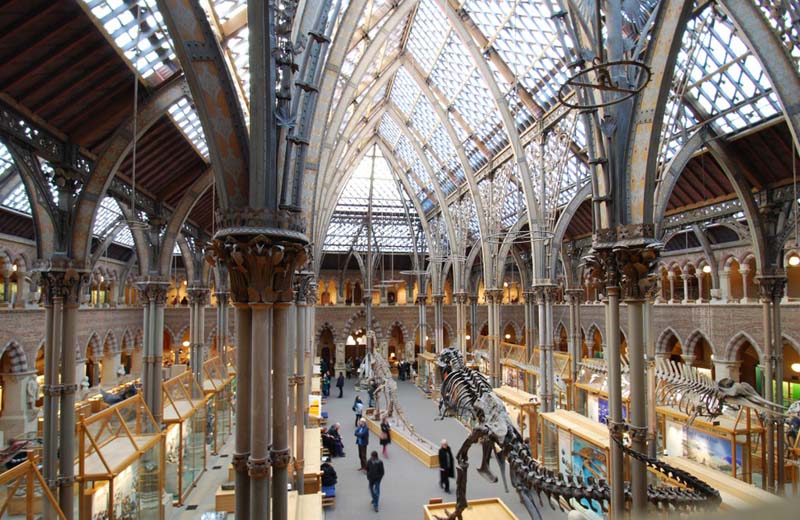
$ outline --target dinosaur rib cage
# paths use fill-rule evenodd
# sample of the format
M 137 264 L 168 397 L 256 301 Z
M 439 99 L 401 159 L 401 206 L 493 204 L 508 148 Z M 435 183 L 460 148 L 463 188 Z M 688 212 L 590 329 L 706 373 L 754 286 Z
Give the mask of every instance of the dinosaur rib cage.
M 605 512 L 611 498 L 611 489 L 606 480 L 567 475 L 549 470 L 532 457 L 530 449 L 503 408 L 502 413 L 507 421 L 506 436 L 497 443 L 501 453 L 509 463 L 510 481 L 533 518 L 534 492 L 537 497 L 539 504 L 543 505 L 542 492 L 547 498 L 548 505 L 553 508 L 563 508 L 562 497 L 568 505 L 573 498 L 584 507 Z M 445 407 L 461 419 L 472 419 L 475 423 L 472 433 L 480 435 L 481 430 L 489 430 L 480 411 L 479 400 L 493 391 L 485 376 L 476 371 L 466 368 L 459 352 L 447 348 L 439 358 L 439 365 L 446 376 L 442 384 L 442 399 Z M 689 473 L 623 446 L 623 452 L 646 465 L 654 471 L 678 483 L 681 487 L 661 485 L 647 487 L 648 501 L 659 508 L 689 510 L 717 508 L 721 501 L 719 492 L 703 481 Z M 626 503 L 632 501 L 630 482 L 623 482 Z M 461 503 L 466 507 L 466 500 Z

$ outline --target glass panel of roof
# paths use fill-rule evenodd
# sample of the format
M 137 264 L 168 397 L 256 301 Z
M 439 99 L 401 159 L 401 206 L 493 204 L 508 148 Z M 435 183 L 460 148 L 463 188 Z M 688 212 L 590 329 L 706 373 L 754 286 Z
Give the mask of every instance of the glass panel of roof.
M 410 119 L 409 123 L 415 128 L 423 139 L 427 140 L 428 136 L 433 132 L 439 123 L 439 121 L 430 102 L 426 96 L 420 95 Z
M 204 158 L 208 159 L 208 148 L 203 129 L 195 108 L 190 102 L 187 97 L 183 97 L 169 107 L 168 112 L 173 120 L 178 126 L 186 137 L 191 141 L 196 149 Z
M 453 103 L 470 128 L 475 129 L 480 125 L 490 111 L 495 109 L 494 103 L 491 101 L 492 97 L 484 85 L 483 81 L 477 69 L 468 76 L 468 80 L 463 84 L 463 89 Z
M 172 76 L 180 68 L 173 49 L 172 43 L 155 0 L 140 0 L 136 3 L 124 0 L 81 0 L 99 22 L 103 30 L 139 73 L 148 85 L 155 86 Z M 137 15 L 141 21 L 137 30 Z M 142 10 L 138 12 L 137 6 Z
M 767 77 L 756 58 L 737 35 L 730 21 L 712 7 L 704 10 L 700 15 L 689 20 L 683 42 L 682 50 L 679 54 L 676 70 L 685 70 L 688 74 L 685 95 L 694 101 L 696 114 L 702 120 L 712 119 L 715 127 L 724 135 L 755 124 L 780 113 L 780 107 Z
M 431 71 L 446 40 L 450 31 L 449 25 L 444 19 L 443 14 L 435 4 L 434 0 L 422 0 L 419 4 L 412 28 L 405 48 L 411 53 L 423 71 L 427 74 Z
M 408 117 L 411 113 L 420 91 L 416 83 L 404 67 L 400 67 L 396 73 L 393 82 L 392 92 L 390 97 L 393 103 Z
M 390 148 L 394 148 L 400 138 L 401 132 L 392 118 L 385 114 L 382 117 L 379 129 L 379 133 L 390 146 Z
M 475 67 L 470 56 L 464 48 L 462 43 L 455 33 L 451 31 L 447 39 L 437 62 L 430 74 L 431 81 L 444 93 L 448 100 L 453 100 L 460 92 L 465 79 L 470 78 Z M 441 23 L 446 23 L 443 19 Z
M 2 206 L 30 215 L 31 213 L 31 206 L 23 183 L 18 174 L 15 174 L 16 178 L 16 182 L 15 186 L 4 198 L 2 202 Z M 14 180 L 9 181 L 14 183 Z
M 226 41 L 226 46 L 234 66 L 234 74 L 238 77 L 244 97 L 249 101 L 250 89 L 249 50 L 249 28 L 245 26 L 234 34 L 228 37 Z
M 9 151 L 5 145 L 0 141 L 0 178 L 6 174 L 8 170 L 14 167 L 14 161 Z
M 97 210 L 93 227 L 93 234 L 100 237 L 105 237 L 112 229 L 116 224 L 117 220 L 123 215 L 116 200 L 107 196 L 101 202 Z
M 796 68 L 800 73 L 800 22 L 800 5 L 796 2 L 784 2 L 758 1 L 757 3 L 765 17 L 778 35 L 795 63 Z
M 246 8 L 247 0 L 214 0 L 213 7 L 215 13 L 220 22 L 224 22 L 230 19 L 233 14 L 239 11 L 243 8 Z

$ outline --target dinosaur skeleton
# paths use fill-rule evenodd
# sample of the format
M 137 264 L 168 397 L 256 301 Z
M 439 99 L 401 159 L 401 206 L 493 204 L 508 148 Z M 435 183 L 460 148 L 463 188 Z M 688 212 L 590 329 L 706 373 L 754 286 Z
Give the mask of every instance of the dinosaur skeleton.
M 395 426 L 400 424 L 408 435 L 412 437 L 417 444 L 422 445 L 433 451 L 434 447 L 431 443 L 416 432 L 414 426 L 408 421 L 400 404 L 397 392 L 397 384 L 392 376 L 390 365 L 377 349 L 368 349 L 358 371 L 359 377 L 358 385 L 363 388 L 370 384 L 370 380 L 374 380 L 377 386 L 374 398 L 375 402 L 375 409 L 372 417 L 377 421 L 382 420 L 382 414 L 380 404 L 382 398 L 385 402 L 386 417 L 397 419 Z
M 533 520 L 540 517 L 539 507 L 544 505 L 543 493 L 549 506 L 554 509 L 579 505 L 593 510 L 605 512 L 611 496 L 610 486 L 605 480 L 565 475 L 547 469 L 532 457 L 530 450 L 507 413 L 504 404 L 493 392 L 486 378 L 481 374 L 465 367 L 460 352 L 454 349 L 445 349 L 437 360 L 443 376 L 442 397 L 448 409 L 455 410 L 461 419 L 470 418 L 475 425 L 457 453 L 457 493 L 455 510 L 447 516 L 446 520 L 462 519 L 462 513 L 467 507 L 466 487 L 469 449 L 474 443 L 482 446 L 481 464 L 476 471 L 491 482 L 498 480 L 489 467 L 491 453 L 495 454 L 506 491 L 509 491 L 504 468 L 508 462 L 510 481 Z M 682 487 L 648 486 L 648 501 L 665 510 L 715 509 L 721 501 L 719 492 L 701 480 L 686 472 L 622 446 L 624 452 L 647 465 L 651 469 L 677 482 Z M 626 502 L 632 501 L 630 483 L 616 483 L 624 486 Z
M 779 421 L 786 416 L 786 407 L 764 400 L 748 383 L 737 383 L 728 377 L 715 382 L 696 368 L 672 360 L 660 359 L 656 363 L 655 371 L 656 383 L 656 399 L 658 403 L 675 405 L 679 410 L 689 416 L 688 424 L 692 423 L 696 417 L 703 416 L 712 419 L 723 414 L 724 406 L 739 407 L 746 406 Z M 587 370 L 597 375 L 606 375 L 607 366 L 604 360 L 584 360 L 580 365 L 582 370 Z M 630 369 L 627 360 L 623 358 L 621 368 L 624 385 L 627 381 Z

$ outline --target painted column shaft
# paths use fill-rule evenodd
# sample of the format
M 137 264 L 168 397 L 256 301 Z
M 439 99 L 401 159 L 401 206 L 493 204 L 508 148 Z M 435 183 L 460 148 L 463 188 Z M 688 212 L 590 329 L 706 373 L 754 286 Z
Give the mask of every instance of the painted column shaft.
M 772 381 L 774 380 L 773 369 L 773 345 L 770 301 L 766 298 L 762 300 L 762 325 L 764 332 L 764 344 L 765 346 L 762 381 L 763 379 L 764 397 L 767 401 L 774 402 Z M 766 429 L 765 443 L 766 447 L 766 473 L 765 478 L 767 490 L 771 492 L 775 492 L 775 445 L 774 426 L 772 421 L 767 420 L 765 425 Z
M 646 453 L 647 420 L 645 406 L 646 397 L 645 378 L 645 351 L 643 326 L 644 320 L 644 301 L 631 299 L 627 302 L 628 318 L 628 354 L 630 366 L 630 422 L 632 429 L 632 449 L 640 453 Z M 647 506 L 647 469 L 643 462 L 631 458 L 631 488 L 633 499 L 633 516 L 645 514 Z
M 625 510 L 624 486 L 622 484 L 624 477 L 623 467 L 622 436 L 621 428 L 622 420 L 622 408 L 620 350 L 619 287 L 607 287 L 606 326 L 607 341 L 606 350 L 608 374 L 609 408 L 609 419 L 608 424 L 611 438 L 610 447 L 609 481 L 611 485 L 611 507 L 609 513 L 614 518 L 624 518 Z
M 57 475 L 56 470 L 57 452 L 58 454 L 57 417 L 60 395 L 57 391 L 58 375 L 58 353 L 56 349 L 56 336 L 60 337 L 60 330 L 56 332 L 55 328 L 57 323 L 56 312 L 60 313 L 61 305 L 60 298 L 53 298 L 45 305 L 45 365 L 44 384 L 43 415 L 44 420 L 43 429 L 43 453 L 42 470 L 43 476 L 51 491 L 57 496 L 56 481 Z M 58 305 L 55 300 L 59 300 Z
M 290 329 L 293 323 L 291 320 L 293 304 L 282 302 L 273 304 L 273 342 L 271 350 L 272 358 L 272 444 L 270 456 L 272 463 L 272 482 L 273 518 L 280 519 L 288 517 L 288 465 L 291 452 L 288 443 L 288 350 L 287 346 L 291 338 Z
M 235 515 L 237 519 L 249 520 L 250 494 L 250 479 L 247 464 L 250 454 L 250 440 L 251 418 L 250 412 L 251 396 L 251 337 L 252 331 L 251 310 L 247 304 L 241 303 L 235 303 L 235 311 L 237 342 L 237 356 L 236 411 L 235 449 L 233 459 L 235 471 Z
M 271 352 L 273 348 L 272 341 L 273 319 L 272 304 L 250 304 L 252 313 L 251 364 L 248 368 L 251 373 L 251 405 L 249 409 L 251 416 L 250 441 L 250 457 L 248 463 L 250 479 L 250 517 L 255 520 L 270 518 L 270 487 L 269 483 L 270 455 L 269 451 L 271 426 L 270 412 L 274 406 L 270 378 L 272 366 Z

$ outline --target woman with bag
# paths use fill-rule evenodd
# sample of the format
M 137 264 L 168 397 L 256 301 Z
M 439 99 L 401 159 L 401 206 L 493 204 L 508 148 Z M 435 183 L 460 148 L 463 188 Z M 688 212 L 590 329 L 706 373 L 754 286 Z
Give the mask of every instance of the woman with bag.
M 391 428 L 388 422 L 388 418 L 384 417 L 382 420 L 381 425 L 380 443 L 382 447 L 382 453 L 384 458 L 388 458 L 387 450 L 387 446 L 391 443 Z

